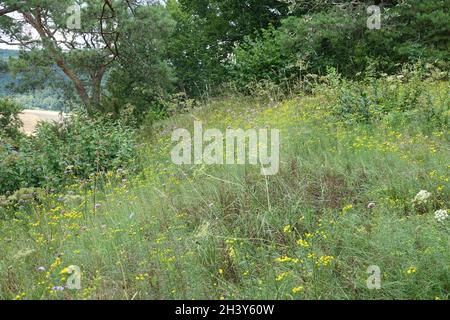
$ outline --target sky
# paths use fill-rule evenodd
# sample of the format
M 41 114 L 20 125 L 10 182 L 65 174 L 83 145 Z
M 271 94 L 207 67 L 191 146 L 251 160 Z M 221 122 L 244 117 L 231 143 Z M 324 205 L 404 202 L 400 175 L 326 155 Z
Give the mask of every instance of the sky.
M 6 44 L 0 43 L 0 49 L 18 50 L 19 48 L 16 46 L 11 46 Z
M 17 50 L 19 49 L 19 46 L 13 46 L 2 43 L 0 43 L 0 49 L 4 49 Z M 165 2 L 165 0 L 139 0 L 139 2 L 144 3 L 159 3 L 164 4 Z M 20 19 L 21 17 L 21 15 L 17 13 L 11 13 L 7 15 L 15 19 Z M 31 30 L 32 33 L 36 35 L 38 34 L 33 30 Z
M 12 46 L 2 43 L 0 43 L 0 49 L 8 49 L 13 50 L 17 50 L 20 48 L 17 46 Z M 9 13 L 11 14 L 7 14 L 7 16 L 8 16 L 16 19 L 21 17 L 16 13 Z

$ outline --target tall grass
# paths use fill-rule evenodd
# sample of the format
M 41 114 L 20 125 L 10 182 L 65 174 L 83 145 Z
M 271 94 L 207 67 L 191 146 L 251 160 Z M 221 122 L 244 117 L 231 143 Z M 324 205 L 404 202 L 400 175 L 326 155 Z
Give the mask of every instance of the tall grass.
M 233 97 L 212 101 L 192 113 L 178 116 L 156 124 L 153 140 L 142 150 L 143 172 L 137 177 L 128 177 L 122 172 L 113 172 L 95 188 L 79 185 L 73 186 L 67 194 L 51 196 L 28 213 L 17 211 L 14 219 L 0 220 L 0 299 L 362 299 L 448 299 L 450 280 L 450 218 L 440 224 L 433 216 L 436 210 L 449 208 L 449 87 L 446 81 L 383 79 L 376 84 L 381 90 L 375 91 L 373 84 L 336 82 L 316 88 L 315 94 L 266 104 L 257 99 Z M 209 128 L 247 128 L 268 126 L 282 130 L 281 169 L 274 177 L 262 177 L 257 166 L 174 166 L 170 160 L 170 133 L 176 127 L 191 128 L 194 119 L 201 120 Z M 63 269 L 70 265 L 80 266 L 82 273 L 82 290 L 51 290 L 56 286 L 64 286 L 68 276 Z M 367 286 L 367 267 L 377 265 L 381 271 L 381 290 L 370 290 Z M 412 200 L 420 190 L 428 190 L 432 194 L 425 205 L 414 206 Z M 371 113 L 361 118 L 360 97 L 365 97 Z

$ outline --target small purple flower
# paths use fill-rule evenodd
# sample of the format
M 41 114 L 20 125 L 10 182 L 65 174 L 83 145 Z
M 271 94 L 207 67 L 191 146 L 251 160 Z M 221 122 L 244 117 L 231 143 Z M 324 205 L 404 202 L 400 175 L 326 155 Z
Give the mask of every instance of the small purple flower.
M 97 204 L 99 203 L 95 204 L 95 209 L 97 209 L 101 207 L 101 204 Z
M 64 291 L 65 288 L 62 286 L 54 286 L 50 289 L 53 291 Z

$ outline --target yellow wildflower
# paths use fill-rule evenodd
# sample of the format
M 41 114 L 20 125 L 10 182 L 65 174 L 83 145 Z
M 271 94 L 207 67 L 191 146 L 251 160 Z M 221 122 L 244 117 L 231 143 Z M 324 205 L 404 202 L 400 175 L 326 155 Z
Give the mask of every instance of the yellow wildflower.
M 352 208 L 353 210 L 353 205 L 351 204 L 349 204 L 345 206 L 342 210 L 342 214 L 344 214 L 351 210 Z
M 68 274 L 70 272 L 68 267 L 64 268 L 60 273 L 61 275 L 66 274 Z
M 277 274 L 276 281 L 282 281 L 287 277 L 289 273 L 288 272 L 284 272 L 282 273 L 278 275 Z
M 292 226 L 290 225 L 286 225 L 283 230 L 284 233 L 288 234 L 292 232 Z
M 286 262 L 291 262 L 292 260 L 292 259 L 286 256 L 281 256 L 283 257 L 279 257 L 275 259 L 275 262 L 283 263 Z
M 309 243 L 306 240 L 300 239 L 297 241 L 297 245 L 301 247 L 307 248 L 309 247 Z
M 411 267 L 405 272 L 408 274 L 413 274 L 417 272 L 417 269 L 415 267 Z
M 292 293 L 295 294 L 296 294 L 302 291 L 303 289 L 303 287 L 301 286 L 296 287 L 292 288 Z
M 334 259 L 334 257 L 332 256 L 322 256 L 318 258 L 317 265 L 325 267 L 329 265 Z
M 13 299 L 16 300 L 22 300 L 26 295 L 26 293 L 22 293 L 18 295 Z

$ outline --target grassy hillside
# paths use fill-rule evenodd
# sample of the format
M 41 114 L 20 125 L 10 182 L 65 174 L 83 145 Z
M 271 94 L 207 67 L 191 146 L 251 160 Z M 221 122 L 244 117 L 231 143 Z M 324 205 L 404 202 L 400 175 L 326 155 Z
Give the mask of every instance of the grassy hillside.
M 316 86 L 311 95 L 298 94 L 281 100 L 273 98 L 232 96 L 210 101 L 191 113 L 177 116 L 155 124 L 151 142 L 145 138 L 140 157 L 144 169 L 138 177 L 127 176 L 126 171 L 111 172 L 107 178 L 94 178 L 93 188 L 85 184 L 74 185 L 62 195 L 51 195 L 32 209 L 23 204 L 15 217 L 0 221 L 0 298 L 35 299 L 108 299 L 249 299 L 448 299 L 450 282 L 450 220 L 440 222 L 435 219 L 435 211 L 449 208 L 450 185 L 449 111 L 449 83 L 437 80 L 403 79 L 390 77 L 358 83 L 342 81 L 337 76 L 329 76 L 322 85 Z M 281 171 L 273 177 L 263 177 L 256 166 L 176 166 L 170 161 L 171 135 L 173 128 L 192 128 L 194 120 L 202 120 L 206 128 L 243 128 L 268 127 L 282 130 Z M 55 286 L 65 286 L 69 265 L 81 266 L 83 290 L 58 290 Z M 381 273 L 381 290 L 368 290 L 366 283 L 368 266 L 379 266 Z M 413 200 L 420 190 L 426 190 L 432 194 L 425 201 Z
M 6 70 L 2 70 L 7 72 L 0 71 L 0 98 L 5 97 L 11 97 L 25 108 L 31 109 L 62 110 L 64 107 L 63 97 L 57 92 L 54 89 L 48 88 L 40 90 L 31 90 L 27 92 L 18 93 L 12 90 L 12 85 L 16 86 L 20 85 L 21 81 L 20 75 L 15 78 Z M 20 51 L 14 50 L 0 49 L 0 63 L 7 62 L 11 58 L 18 57 Z
M 10 58 L 8 57 L 17 57 L 19 55 L 19 51 L 18 50 L 0 49 L 0 60 L 6 61 Z
M 8 85 L 15 81 L 14 80 L 9 73 L 5 63 L 7 63 L 10 57 L 14 57 L 18 56 L 19 52 L 15 50 L 0 49 L 0 63 L 1 63 L 3 67 L 1 71 L 0 72 L 0 96 L 7 96 L 11 94 L 11 92 L 9 88 L 8 89 Z

